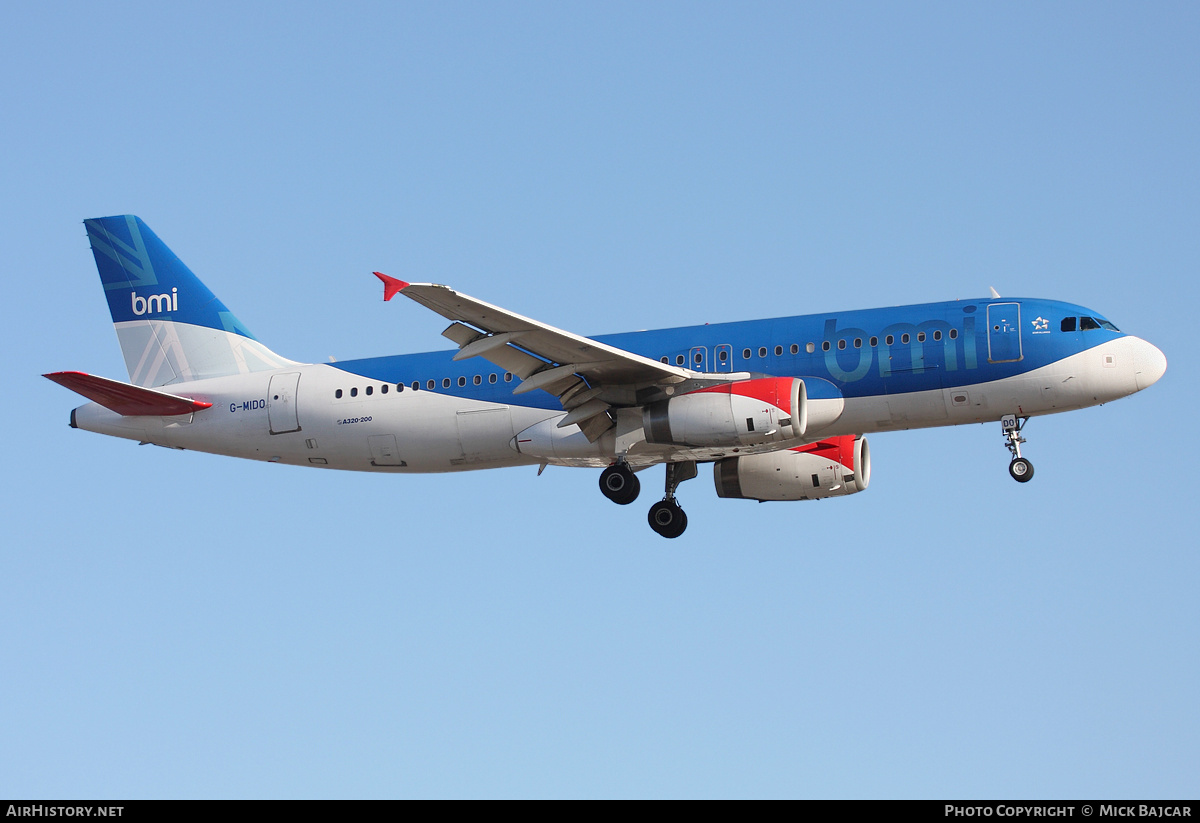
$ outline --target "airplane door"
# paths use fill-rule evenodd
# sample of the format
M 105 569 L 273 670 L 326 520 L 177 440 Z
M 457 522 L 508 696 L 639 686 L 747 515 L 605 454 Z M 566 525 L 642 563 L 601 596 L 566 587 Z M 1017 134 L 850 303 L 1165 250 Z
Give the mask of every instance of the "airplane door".
M 1021 343 L 1020 318 L 1020 303 L 997 303 L 989 305 L 987 310 L 989 351 L 988 359 L 991 363 L 1020 361 L 1023 357 Z
M 691 347 L 688 366 L 693 370 L 704 372 L 708 371 L 707 364 L 707 348 L 702 346 Z
M 721 372 L 728 373 L 732 371 L 732 348 L 730 344 L 721 344 L 716 346 L 714 352 L 716 360 L 715 365 L 716 372 Z
M 298 420 L 297 399 L 297 392 L 300 373 L 287 373 L 272 376 L 269 386 L 267 407 L 270 430 L 271 434 L 287 433 L 301 430 Z

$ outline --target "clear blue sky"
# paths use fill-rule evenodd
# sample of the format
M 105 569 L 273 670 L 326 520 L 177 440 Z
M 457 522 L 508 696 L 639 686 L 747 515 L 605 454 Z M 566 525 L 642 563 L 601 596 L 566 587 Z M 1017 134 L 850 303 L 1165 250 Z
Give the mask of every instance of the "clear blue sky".
M 0 235 L 11 298 L 3 331 L 4 533 L 0 562 L 0 797 L 505 796 L 1192 797 L 1200 795 L 1200 634 L 1195 338 L 1200 228 L 1200 8 L 1195 3 L 689 3 L 169 4 L 9 3 L 0 35 Z M 1012 483 L 997 424 L 874 436 L 871 489 L 848 499 L 788 505 L 717 500 L 708 469 L 679 490 L 691 523 L 685 538 L 664 542 L 645 527 L 645 506 L 615 507 L 598 494 L 596 471 L 554 469 L 395 478 L 303 470 L 142 446 L 66 428 L 76 397 L 37 375 L 62 368 L 126 377 L 81 221 L 116 213 L 138 213 L 268 346 L 311 362 L 441 348 L 443 320 L 405 300 L 384 304 L 371 270 L 447 285 L 583 334 L 987 295 L 987 291 L 1079 301 L 1165 350 L 1171 366 L 1158 386 L 1112 405 L 1033 421 L 1027 430 L 1036 479 Z M 662 469 L 642 475 L 652 496 Z

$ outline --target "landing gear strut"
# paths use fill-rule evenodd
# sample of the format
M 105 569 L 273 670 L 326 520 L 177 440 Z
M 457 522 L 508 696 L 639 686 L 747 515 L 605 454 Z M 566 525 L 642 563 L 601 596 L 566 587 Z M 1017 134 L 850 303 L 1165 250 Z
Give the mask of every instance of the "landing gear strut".
M 626 505 L 633 502 L 638 496 L 640 492 L 640 482 L 623 458 L 619 459 L 617 463 L 605 469 L 600 476 L 600 487 L 603 494 L 610 500 L 620 505 Z
M 1009 472 L 1013 479 L 1023 484 L 1033 478 L 1034 470 L 1032 463 L 1021 455 L 1020 444 L 1027 442 L 1021 435 L 1021 431 L 1028 420 L 1028 416 L 1018 418 L 1016 415 L 1005 415 L 1001 421 L 1006 446 L 1013 458 L 1009 466 Z
M 667 538 L 679 537 L 687 527 L 687 517 L 675 498 L 675 491 L 679 484 L 698 475 L 696 461 L 686 461 L 666 464 L 665 494 L 663 500 L 653 505 L 648 514 L 649 525 L 658 534 Z

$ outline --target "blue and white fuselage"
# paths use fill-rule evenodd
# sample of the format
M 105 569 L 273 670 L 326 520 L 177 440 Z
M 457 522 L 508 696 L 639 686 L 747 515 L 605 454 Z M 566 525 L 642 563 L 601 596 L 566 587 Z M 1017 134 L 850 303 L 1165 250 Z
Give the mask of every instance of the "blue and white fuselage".
M 651 511 L 650 524 L 667 537 L 681 532 L 687 520 L 673 498 L 677 483 L 695 475 L 695 462 L 713 462 L 721 496 L 760 499 L 811 499 L 862 490 L 870 476 L 864 433 L 1004 420 L 1018 480 L 1033 472 L 1017 446 L 1024 418 L 1101 404 L 1143 390 L 1165 374 L 1163 352 L 1086 307 L 1044 299 L 992 298 L 696 326 L 583 338 L 516 315 L 441 286 L 404 283 L 382 275 L 389 297 L 399 292 L 446 316 L 457 349 L 320 364 L 299 364 L 278 356 L 256 341 L 138 218 L 123 216 L 86 221 L 131 378 L 131 385 L 65 372 L 53 378 L 97 401 L 72 412 L 75 427 L 160 445 L 288 464 L 345 470 L 420 473 L 544 464 L 607 467 L 601 488 L 621 504 L 638 492 L 633 470 L 668 463 L 667 496 Z

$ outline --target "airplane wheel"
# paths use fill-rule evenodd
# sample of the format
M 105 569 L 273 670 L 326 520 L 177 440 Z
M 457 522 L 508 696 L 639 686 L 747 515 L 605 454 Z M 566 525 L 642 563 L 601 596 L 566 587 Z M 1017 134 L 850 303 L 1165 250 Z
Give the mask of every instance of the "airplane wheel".
M 648 521 L 652 529 L 658 534 L 666 538 L 676 538 L 684 532 L 687 526 L 687 517 L 681 507 L 673 500 L 663 500 L 651 507 L 648 516 Z
M 640 482 L 634 473 L 623 465 L 616 465 L 605 468 L 600 477 L 600 487 L 603 494 L 612 501 L 620 505 L 626 505 L 635 501 L 640 492 Z
M 1009 469 L 1010 474 L 1014 480 L 1023 483 L 1028 482 L 1034 476 L 1034 469 L 1030 461 L 1024 458 L 1016 458 L 1011 461 Z

